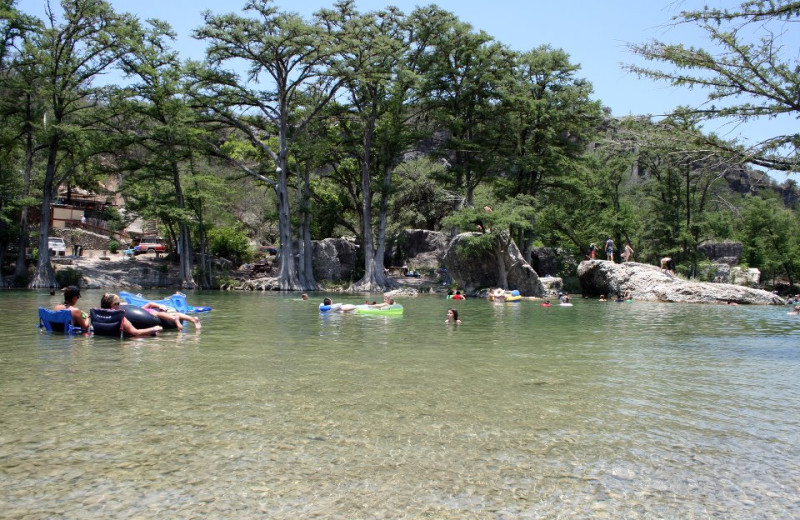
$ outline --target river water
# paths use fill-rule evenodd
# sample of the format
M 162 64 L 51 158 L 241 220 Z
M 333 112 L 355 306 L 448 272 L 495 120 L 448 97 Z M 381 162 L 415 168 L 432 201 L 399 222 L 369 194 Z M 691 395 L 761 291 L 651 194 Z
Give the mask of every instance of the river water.
M 0 516 L 5 519 L 308 519 L 703 518 L 782 519 L 800 517 L 800 319 L 786 314 L 787 308 L 575 301 L 575 306 L 543 308 L 534 303 L 494 304 L 483 300 L 449 301 L 437 295 L 401 299 L 407 312 L 399 318 L 318 313 L 316 301 L 301 302 L 293 293 L 190 293 L 190 304 L 213 306 L 200 331 L 168 332 L 158 337 L 124 340 L 42 333 L 36 328 L 36 306 L 57 303 L 44 293 L 0 291 L 0 311 L 11 318 L 0 322 Z M 463 325 L 444 325 L 447 307 L 458 307 Z M 84 291 L 82 309 L 99 302 L 100 292 Z

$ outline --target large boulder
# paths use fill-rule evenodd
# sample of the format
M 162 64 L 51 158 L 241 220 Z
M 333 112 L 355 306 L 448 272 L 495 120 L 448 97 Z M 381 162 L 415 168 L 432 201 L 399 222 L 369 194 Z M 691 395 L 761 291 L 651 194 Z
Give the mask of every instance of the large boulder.
M 730 271 L 730 283 L 747 287 L 758 288 L 760 284 L 760 270 L 756 268 L 751 268 L 733 267 Z
M 716 242 L 708 241 L 701 244 L 697 247 L 698 251 L 704 254 L 708 259 L 714 263 L 723 263 L 732 266 L 737 265 L 743 248 L 742 244 L 738 242 L 727 241 L 723 242 Z
M 445 255 L 450 239 L 446 233 L 419 229 L 409 229 L 401 232 L 394 240 L 391 246 L 387 251 L 386 266 L 397 266 L 406 265 L 415 270 L 436 270 L 443 265 Z
M 466 239 L 476 233 L 462 233 L 453 238 L 450 242 L 445 255 L 444 260 L 454 281 L 468 293 L 474 293 L 483 288 L 497 287 L 499 283 L 497 276 L 498 269 L 496 257 L 492 253 L 487 253 L 478 255 L 466 253 L 459 246 Z M 519 290 L 521 295 L 541 297 L 545 295 L 545 290 L 536 272 L 524 259 L 516 245 L 512 242 L 504 259 L 507 275 L 508 288 Z
M 764 304 L 781 305 L 785 303 L 783 299 L 772 293 L 763 290 L 729 284 L 687 281 L 664 273 L 656 266 L 634 262 L 619 264 L 602 260 L 588 260 L 580 263 L 578 267 L 578 275 L 583 294 L 589 296 L 606 294 L 612 297 L 623 294 L 629 291 L 634 299 L 648 301 L 695 303 L 720 303 L 733 302 L 745 304 Z
M 342 238 L 327 238 L 320 241 L 313 241 L 312 259 L 316 281 L 328 281 L 347 280 L 351 279 L 356 263 L 358 247 L 353 241 Z
M 555 248 L 545 247 L 532 248 L 531 255 L 532 266 L 539 276 L 556 276 L 559 272 L 559 260 Z

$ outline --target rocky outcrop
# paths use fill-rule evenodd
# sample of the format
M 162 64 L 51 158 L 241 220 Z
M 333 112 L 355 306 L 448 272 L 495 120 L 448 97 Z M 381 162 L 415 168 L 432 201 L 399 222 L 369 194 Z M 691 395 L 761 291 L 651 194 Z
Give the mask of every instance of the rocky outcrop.
M 73 269 L 81 273 L 80 287 L 89 289 L 112 288 L 119 291 L 119 288 L 136 289 L 163 288 L 180 288 L 181 284 L 178 268 L 164 260 L 157 261 L 129 258 L 118 255 L 110 255 L 106 257 L 89 256 L 62 260 L 55 265 L 57 269 Z
M 550 296 L 554 296 L 563 291 L 563 280 L 559 277 L 545 276 L 540 278 L 540 281 L 543 287 L 545 294 Z
M 334 281 L 351 279 L 356 263 L 358 247 L 353 241 L 341 238 L 329 238 L 313 242 L 312 260 L 314 269 L 314 276 L 317 281 Z
M 496 287 L 500 284 L 497 277 L 497 261 L 494 255 L 489 253 L 481 254 L 470 253 L 459 247 L 463 241 L 475 233 L 462 233 L 454 238 L 450 243 L 444 257 L 444 261 L 454 281 L 469 294 L 474 293 L 483 288 Z M 512 242 L 508 250 L 505 262 L 507 275 L 508 289 L 518 289 L 521 295 L 540 297 L 545 296 L 545 290 L 537 274 L 531 266 L 525 261 L 516 245 Z
M 752 268 L 732 267 L 730 271 L 730 283 L 747 287 L 758 288 L 760 284 L 760 269 Z
M 540 247 L 531 249 L 531 265 L 540 277 L 551 276 L 556 276 L 559 272 L 559 260 L 555 249 L 548 247 Z
M 446 233 L 419 229 L 411 229 L 402 231 L 393 241 L 391 247 L 387 252 L 385 266 L 400 266 L 405 265 L 414 270 L 438 270 L 443 264 L 445 254 L 451 238 Z
M 697 250 L 705 255 L 711 262 L 727 264 L 731 266 L 737 265 L 743 248 L 742 244 L 738 242 L 727 242 L 704 242 L 697 247 Z
M 719 303 L 734 302 L 742 304 L 783 305 L 785 300 L 770 292 L 758 289 L 729 284 L 687 281 L 664 273 L 656 266 L 634 262 L 619 264 L 601 260 L 588 260 L 580 263 L 578 267 L 578 275 L 583 294 L 589 296 L 604 294 L 613 297 L 624 294 L 629 291 L 635 300 L 667 302 L 700 303 Z

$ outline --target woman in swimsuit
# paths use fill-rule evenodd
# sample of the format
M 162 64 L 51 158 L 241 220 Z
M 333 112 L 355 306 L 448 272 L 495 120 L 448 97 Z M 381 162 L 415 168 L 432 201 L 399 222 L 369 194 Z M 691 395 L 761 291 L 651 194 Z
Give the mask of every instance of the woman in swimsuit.
M 80 290 L 77 286 L 68 286 L 64 292 L 64 303 L 55 306 L 53 310 L 62 310 L 67 309 L 71 311 L 73 325 L 89 330 L 90 321 L 87 315 L 75 306 L 78 300 L 81 297 Z

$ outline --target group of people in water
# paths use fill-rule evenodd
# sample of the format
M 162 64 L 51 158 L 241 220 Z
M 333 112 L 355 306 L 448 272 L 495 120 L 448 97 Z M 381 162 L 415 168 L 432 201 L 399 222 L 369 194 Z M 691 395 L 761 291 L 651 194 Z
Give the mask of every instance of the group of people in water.
M 149 302 L 140 307 L 163 322 L 174 324 L 174 329 L 183 330 L 182 322 L 187 321 L 192 323 L 196 329 L 201 329 L 201 324 L 198 318 L 172 310 L 165 306 L 154 302 Z M 80 289 L 76 286 L 69 286 L 64 291 L 64 302 L 55 306 L 52 310 L 70 310 L 72 317 L 72 324 L 85 330 L 89 330 L 91 323 L 88 315 L 77 307 L 78 301 L 81 297 Z M 125 316 L 122 321 L 122 331 L 129 336 L 142 336 L 155 335 L 164 329 L 160 324 L 145 328 L 138 328 Z M 118 294 L 106 293 L 101 297 L 100 308 L 115 310 L 125 306 Z

